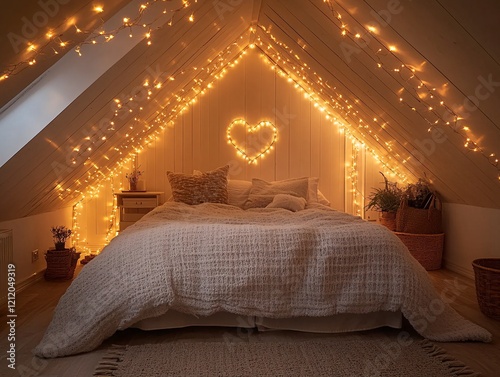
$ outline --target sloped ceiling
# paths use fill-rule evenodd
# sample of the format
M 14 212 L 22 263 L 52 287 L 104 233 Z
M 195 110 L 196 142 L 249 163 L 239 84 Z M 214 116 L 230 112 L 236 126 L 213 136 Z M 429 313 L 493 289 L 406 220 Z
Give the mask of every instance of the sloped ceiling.
M 85 189 L 104 177 L 130 152 L 154 136 L 154 129 L 169 122 L 176 114 L 179 104 L 197 96 L 216 77 L 223 75 L 227 62 L 235 58 L 250 45 L 259 49 L 292 79 L 314 94 L 316 103 L 351 127 L 345 128 L 388 163 L 401 165 L 409 176 L 429 178 L 445 201 L 500 209 L 500 184 L 496 159 L 500 150 L 500 48 L 494 36 L 500 35 L 500 27 L 495 17 L 500 12 L 500 5 L 494 0 L 483 0 L 473 3 L 448 0 L 426 1 L 344 0 L 327 3 L 321 0 L 297 0 L 227 1 L 193 1 L 178 16 L 178 22 L 153 32 L 152 45 L 140 43 L 96 81 L 0 169 L 0 220 L 22 217 L 72 205 Z M 40 71 L 27 69 L 1 83 L 10 85 L 8 95 L 2 90 L 2 101 L 7 101 Z M 146 101 L 143 91 L 147 80 L 151 93 Z M 81 11 L 86 12 L 91 3 L 81 0 Z M 10 54 L 5 61 L 14 61 L 20 54 Z M 194 15 L 194 22 L 185 21 Z M 124 2 L 115 1 L 116 8 Z

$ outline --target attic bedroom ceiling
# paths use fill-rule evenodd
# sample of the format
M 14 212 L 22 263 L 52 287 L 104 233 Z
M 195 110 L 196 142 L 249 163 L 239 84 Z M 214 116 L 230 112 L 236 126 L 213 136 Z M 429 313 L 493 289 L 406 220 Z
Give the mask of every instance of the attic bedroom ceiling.
M 500 209 L 500 185 L 498 159 L 500 151 L 500 47 L 497 42 L 500 28 L 496 19 L 500 6 L 495 0 L 482 0 L 477 2 L 388 0 L 298 1 L 275 0 L 159 1 L 139 2 L 138 12 L 146 12 L 158 5 L 175 9 L 169 22 L 153 28 L 131 27 L 133 16 L 123 22 L 128 25 L 115 33 L 142 34 L 143 39 L 97 79 L 0 168 L 1 209 L 0 221 L 41 213 L 73 205 L 89 187 L 97 186 L 129 153 L 146 145 L 160 127 L 164 127 L 198 95 L 211 87 L 246 49 L 253 48 L 266 55 L 275 67 L 291 80 L 337 125 L 362 143 L 403 178 L 428 177 L 445 201 Z M 2 23 L 3 38 L 0 47 L 2 64 L 0 130 L 15 132 L 16 124 L 2 122 L 14 101 L 23 101 L 37 82 L 36 78 L 52 67 L 63 54 L 92 53 L 92 43 L 80 45 L 129 1 L 39 0 L 39 2 L 20 1 L 9 5 L 8 17 Z M 25 39 L 34 44 L 54 29 L 58 34 L 45 48 L 38 42 L 36 49 L 12 47 L 13 33 L 24 38 L 22 32 L 26 20 L 38 23 L 36 35 Z M 37 54 L 35 64 L 28 65 L 33 54 Z

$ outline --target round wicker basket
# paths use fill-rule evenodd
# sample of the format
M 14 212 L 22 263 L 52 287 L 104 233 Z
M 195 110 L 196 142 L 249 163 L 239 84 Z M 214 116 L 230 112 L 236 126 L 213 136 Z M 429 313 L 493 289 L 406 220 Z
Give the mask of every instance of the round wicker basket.
M 474 260 L 472 263 L 475 275 L 475 281 L 477 298 L 481 312 L 487 316 L 500 321 L 500 258 L 483 258 Z

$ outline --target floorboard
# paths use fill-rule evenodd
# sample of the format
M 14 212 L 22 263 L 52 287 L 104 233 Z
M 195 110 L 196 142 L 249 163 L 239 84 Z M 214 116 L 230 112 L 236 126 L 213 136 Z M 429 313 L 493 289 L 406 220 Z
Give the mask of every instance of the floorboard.
M 118 332 L 95 351 L 76 356 L 47 360 L 38 359 L 31 354 L 31 350 L 37 345 L 50 321 L 54 309 L 59 299 L 69 285 L 70 281 L 58 282 L 40 280 L 19 293 L 16 302 L 17 321 L 16 326 L 16 371 L 10 370 L 6 358 L 8 328 L 5 326 L 6 312 L 5 307 L 0 312 L 2 318 L 0 336 L 1 351 L 0 356 L 0 376 L 75 377 L 85 377 L 92 376 L 93 370 L 104 353 L 105 347 L 110 344 L 135 344 L 160 342 L 165 339 L 186 340 L 270 341 L 278 339 L 286 341 L 292 341 L 333 336 L 328 334 L 310 334 L 284 331 L 264 333 L 238 329 L 216 328 L 194 328 L 146 332 L 132 329 Z M 471 342 L 457 343 L 437 343 L 437 345 L 446 350 L 448 354 L 460 360 L 476 371 L 487 377 L 497 376 L 500 370 L 500 321 L 496 321 L 485 316 L 480 312 L 476 299 L 474 281 L 445 269 L 429 272 L 430 277 L 438 292 L 445 293 L 452 300 L 451 304 L 460 314 L 487 329 L 493 334 L 493 342 L 488 344 Z M 373 331 L 395 331 L 387 328 Z

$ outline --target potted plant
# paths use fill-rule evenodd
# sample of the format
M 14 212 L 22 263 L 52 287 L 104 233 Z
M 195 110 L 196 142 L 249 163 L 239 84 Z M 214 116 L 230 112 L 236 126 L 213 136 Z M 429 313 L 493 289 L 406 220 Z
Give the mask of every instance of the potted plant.
M 381 212 L 380 223 L 393 231 L 396 229 L 396 213 L 400 205 L 401 200 L 403 196 L 403 190 L 396 184 L 398 183 L 388 181 L 384 174 L 380 172 L 384 179 L 384 188 L 375 188 L 369 196 L 369 201 L 365 208 L 368 210 L 372 209 Z
M 136 191 L 138 190 L 137 186 L 139 181 L 139 177 L 145 172 L 139 170 L 140 165 L 139 167 L 135 168 L 135 166 L 131 172 L 126 174 L 126 177 L 129 182 L 129 190 L 132 191 Z
M 67 239 L 71 236 L 72 231 L 64 226 L 52 226 L 51 229 L 55 246 L 55 249 L 59 251 L 65 250 L 65 243 Z
M 434 194 L 431 190 L 428 182 L 421 178 L 415 183 L 409 183 L 404 191 L 404 196 L 408 203 L 409 208 L 410 207 L 422 209 L 429 208 Z
M 76 265 L 81 253 L 76 251 L 74 247 L 70 248 L 66 248 L 66 240 L 71 236 L 72 231 L 64 226 L 52 226 L 51 230 L 55 246 L 55 250 L 48 250 L 45 256 L 47 266 L 44 275 L 47 280 L 61 280 L 72 279 Z

